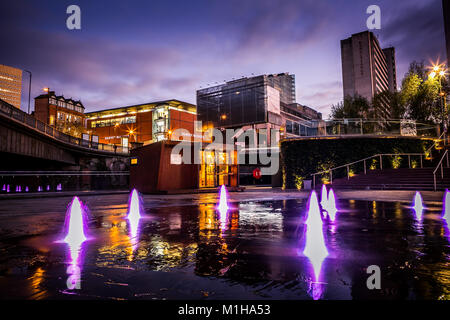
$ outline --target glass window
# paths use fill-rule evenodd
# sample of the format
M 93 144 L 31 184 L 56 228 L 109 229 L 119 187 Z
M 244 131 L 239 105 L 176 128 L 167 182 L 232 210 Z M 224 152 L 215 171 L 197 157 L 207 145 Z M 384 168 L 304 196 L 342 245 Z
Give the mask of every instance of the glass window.
M 292 125 L 293 127 L 292 121 L 288 120 L 286 120 L 286 132 L 290 133 L 294 132 L 293 131 Z

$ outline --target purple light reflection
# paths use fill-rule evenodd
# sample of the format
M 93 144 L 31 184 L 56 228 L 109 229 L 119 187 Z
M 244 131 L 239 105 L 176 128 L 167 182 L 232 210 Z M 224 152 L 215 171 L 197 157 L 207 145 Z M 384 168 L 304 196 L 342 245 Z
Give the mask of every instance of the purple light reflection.
M 323 224 L 317 196 L 315 191 L 312 191 L 309 201 L 308 214 L 306 222 L 306 244 L 303 253 L 310 261 L 313 267 L 314 273 L 314 281 L 315 283 L 319 282 L 320 278 L 321 267 L 324 260 L 328 255 L 328 251 L 326 247 L 323 232 Z M 318 299 L 322 293 L 318 294 L 317 285 L 311 284 L 313 289 L 312 294 L 313 299 Z

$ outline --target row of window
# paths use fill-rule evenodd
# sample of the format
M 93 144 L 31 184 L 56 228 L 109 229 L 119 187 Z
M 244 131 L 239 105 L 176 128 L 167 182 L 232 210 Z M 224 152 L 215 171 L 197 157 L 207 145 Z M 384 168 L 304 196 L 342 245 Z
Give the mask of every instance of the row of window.
M 99 120 L 91 122 L 91 126 L 92 128 L 113 126 L 117 124 L 125 124 L 136 123 L 136 116 L 129 116 L 125 117 L 111 119 Z
M 74 115 L 62 112 L 57 112 L 57 119 L 58 121 L 75 122 L 81 123 L 82 121 L 82 117 L 81 117 Z
M 52 98 L 49 99 L 49 104 L 56 105 L 59 107 L 62 107 L 82 113 L 84 113 L 84 109 L 83 107 L 78 105 L 74 105 L 71 103 L 59 100 Z
M 311 128 L 296 122 L 288 120 L 286 120 L 286 132 L 289 133 L 301 136 L 312 136 L 316 134 L 317 129 L 315 128 Z

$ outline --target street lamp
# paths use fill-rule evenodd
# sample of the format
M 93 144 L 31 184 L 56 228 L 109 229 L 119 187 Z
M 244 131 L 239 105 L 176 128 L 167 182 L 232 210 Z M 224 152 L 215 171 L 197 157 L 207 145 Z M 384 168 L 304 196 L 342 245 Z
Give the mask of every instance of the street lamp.
M 32 75 L 31 71 L 26 70 L 22 70 L 24 71 L 28 73 L 29 73 L 29 88 L 28 105 L 28 114 L 30 114 L 30 101 L 31 89 Z
M 447 130 L 447 126 L 448 118 L 446 122 L 445 117 L 445 115 L 447 111 L 446 100 L 446 96 L 445 92 L 442 91 L 442 78 L 446 76 L 447 69 L 446 69 L 444 64 L 439 65 L 439 64 L 432 66 L 432 71 L 430 72 L 429 77 L 431 79 L 435 79 L 433 78 L 438 77 L 439 83 L 439 96 L 441 104 L 441 109 L 443 114 L 442 117 L 442 121 L 444 132 L 448 131 Z M 441 102 L 444 100 L 444 103 Z

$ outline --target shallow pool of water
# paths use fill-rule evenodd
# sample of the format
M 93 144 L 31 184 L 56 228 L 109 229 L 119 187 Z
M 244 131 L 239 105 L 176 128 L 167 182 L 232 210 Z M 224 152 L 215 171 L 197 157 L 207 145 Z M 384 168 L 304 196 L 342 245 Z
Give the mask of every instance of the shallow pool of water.
M 66 243 L 60 242 L 63 214 L 27 235 L 14 237 L 2 237 L 0 241 L 0 298 L 47 299 L 304 299 L 450 299 L 449 231 L 445 221 L 441 219 L 442 208 L 430 207 L 425 211 L 422 222 L 418 221 L 409 204 L 401 203 L 344 200 L 338 201 L 339 210 L 334 222 L 324 218 L 323 229 L 328 255 L 322 263 L 319 281 L 314 281 L 314 274 L 310 260 L 303 255 L 305 236 L 306 201 L 293 199 L 270 201 L 248 201 L 232 202 L 226 216 L 220 215 L 212 198 L 208 198 L 204 201 L 196 202 L 146 204 L 136 235 L 132 236 L 128 219 L 126 202 L 90 208 L 88 239 L 83 243 L 76 263 L 70 262 L 70 248 Z M 381 271 L 381 289 L 369 290 L 366 283 L 369 275 L 366 270 L 369 265 L 378 265 Z M 46 213 L 36 210 L 31 221 L 46 220 Z

